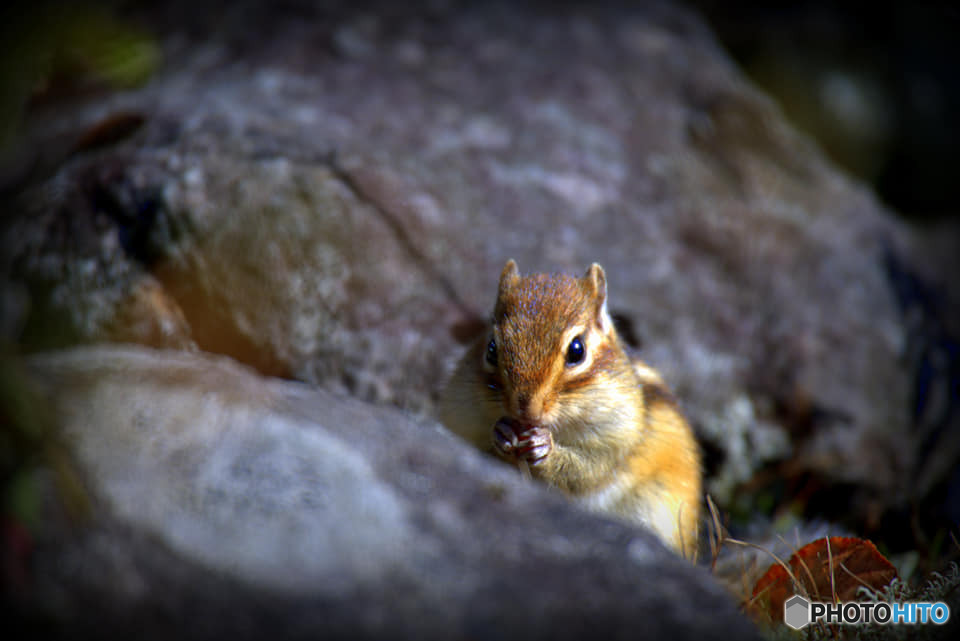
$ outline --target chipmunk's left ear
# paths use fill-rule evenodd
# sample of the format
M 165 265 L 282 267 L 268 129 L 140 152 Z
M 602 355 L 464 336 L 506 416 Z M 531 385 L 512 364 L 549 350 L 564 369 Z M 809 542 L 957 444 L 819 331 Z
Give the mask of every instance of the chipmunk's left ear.
M 519 271 L 515 260 L 511 258 L 507 260 L 502 270 L 498 287 L 498 298 L 502 298 L 505 292 L 516 285 L 520 279 Z
M 587 271 L 585 275 L 585 279 L 591 292 L 595 308 L 595 314 L 598 326 L 603 333 L 608 333 L 613 329 L 613 324 L 607 310 L 607 286 L 605 273 L 602 267 L 597 263 L 593 263 Z

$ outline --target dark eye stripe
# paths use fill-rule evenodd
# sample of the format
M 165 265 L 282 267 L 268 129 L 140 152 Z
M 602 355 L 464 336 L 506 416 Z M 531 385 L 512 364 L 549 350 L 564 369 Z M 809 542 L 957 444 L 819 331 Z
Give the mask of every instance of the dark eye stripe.
M 502 385 L 499 379 L 496 375 L 488 374 L 484 376 L 483 380 L 487 389 L 492 393 L 499 393 L 502 389 Z
M 592 354 L 592 361 L 587 371 L 581 372 L 574 377 L 564 381 L 561 388 L 565 391 L 571 391 L 596 384 L 596 377 L 603 372 L 610 372 L 617 360 L 616 354 L 613 350 L 602 347 Z

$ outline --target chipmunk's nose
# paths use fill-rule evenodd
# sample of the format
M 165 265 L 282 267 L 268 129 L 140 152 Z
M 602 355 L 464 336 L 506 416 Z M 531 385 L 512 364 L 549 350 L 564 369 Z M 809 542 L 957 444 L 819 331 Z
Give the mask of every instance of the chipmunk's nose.
M 528 412 L 530 401 L 530 394 L 526 392 L 521 392 L 516 395 L 515 407 L 516 413 L 521 414 L 525 414 Z
M 522 421 L 534 424 L 538 424 L 543 412 L 543 400 L 541 395 L 527 391 L 520 391 L 515 396 L 512 411 L 515 416 Z

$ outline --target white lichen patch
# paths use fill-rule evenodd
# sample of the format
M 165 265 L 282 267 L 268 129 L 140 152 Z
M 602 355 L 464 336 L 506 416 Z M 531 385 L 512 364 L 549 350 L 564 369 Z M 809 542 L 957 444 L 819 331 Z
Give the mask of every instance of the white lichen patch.
M 753 403 L 747 395 L 741 395 L 731 399 L 712 420 L 704 420 L 703 427 L 708 438 L 724 444 L 726 457 L 725 464 L 719 474 L 710 481 L 709 492 L 720 501 L 726 501 L 736 486 L 749 479 L 762 462 L 788 456 L 791 447 L 789 437 L 781 427 L 759 420 L 756 416 Z
M 508 167 L 494 166 L 493 173 L 495 181 L 519 187 L 537 187 L 564 201 L 566 205 L 574 212 L 581 215 L 589 214 L 619 199 L 619 190 L 613 187 L 604 185 L 588 176 L 580 173 L 551 171 L 537 165 L 527 165 L 520 167 Z

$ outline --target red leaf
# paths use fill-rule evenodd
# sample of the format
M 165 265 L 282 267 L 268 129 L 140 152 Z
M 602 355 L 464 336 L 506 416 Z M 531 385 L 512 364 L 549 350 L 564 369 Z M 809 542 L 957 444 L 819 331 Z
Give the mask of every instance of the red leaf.
M 889 584 L 897 575 L 896 569 L 876 548 L 872 542 L 863 539 L 843 537 L 831 537 L 817 540 L 804 546 L 791 556 L 787 564 L 789 570 L 779 563 L 774 563 L 755 584 L 748 610 L 755 619 L 776 622 L 782 621 L 784 601 L 796 594 L 804 595 L 814 601 L 831 602 L 856 601 L 859 587 L 866 586 L 876 591 Z

